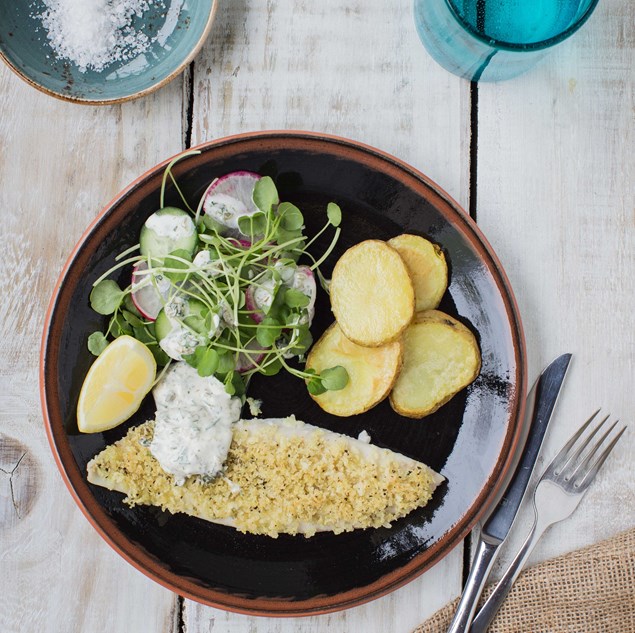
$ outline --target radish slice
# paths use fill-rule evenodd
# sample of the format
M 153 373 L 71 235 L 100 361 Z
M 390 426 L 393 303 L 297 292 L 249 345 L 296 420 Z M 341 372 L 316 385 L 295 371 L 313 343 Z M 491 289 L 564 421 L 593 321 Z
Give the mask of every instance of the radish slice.
M 254 285 L 249 286 L 245 292 L 245 306 L 251 313 L 251 317 L 256 323 L 260 323 L 264 319 L 270 308 L 272 303 L 279 283 L 271 277 Z
M 148 264 L 144 261 L 140 261 L 133 267 L 132 278 L 132 289 L 131 298 L 135 306 L 145 319 L 154 321 L 166 302 L 170 291 L 171 285 L 170 281 L 161 275 L 154 275 L 142 273 L 148 269 Z M 154 277 L 156 285 L 152 283 L 151 277 Z
M 246 171 L 239 171 L 230 173 L 215 180 L 208 188 L 205 194 L 203 205 L 203 212 L 222 227 L 228 228 L 227 233 L 238 236 L 243 235 L 238 226 L 239 217 L 252 215 L 258 211 L 252 197 L 255 185 L 262 177 L 258 174 Z
M 261 309 L 257 306 L 255 298 L 255 286 L 249 286 L 245 292 L 245 305 L 246 309 L 250 312 L 250 316 L 256 323 L 260 323 L 264 318 L 264 314 Z
M 267 350 L 264 350 L 256 340 L 254 340 L 247 344 L 246 349 L 252 350 L 258 353 L 249 355 L 242 352 L 238 354 L 235 368 L 240 373 L 244 373 L 255 368 L 257 364 L 263 359 Z
M 249 248 L 252 246 L 252 242 L 248 240 L 244 239 L 239 239 L 231 238 L 227 240 L 236 247 Z
M 315 277 L 312 270 L 308 266 L 302 265 L 297 267 L 292 282 L 291 287 L 300 291 L 309 297 L 310 301 L 306 308 L 309 318 L 309 323 L 311 323 L 315 313 L 315 304 L 317 291 Z

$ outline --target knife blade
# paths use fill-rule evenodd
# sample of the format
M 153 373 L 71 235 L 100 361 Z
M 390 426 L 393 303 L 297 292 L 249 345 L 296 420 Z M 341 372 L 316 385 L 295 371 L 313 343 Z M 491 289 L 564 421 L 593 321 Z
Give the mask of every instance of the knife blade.
M 502 497 L 483 525 L 470 572 L 453 620 L 447 633 L 463 633 L 468 631 L 480 596 L 500 546 L 510 531 L 524 496 L 549 424 L 571 360 L 571 354 L 563 354 L 547 366 L 536 381 L 527 397 L 525 420 L 529 425 L 529 431 L 521 457 L 511 480 Z

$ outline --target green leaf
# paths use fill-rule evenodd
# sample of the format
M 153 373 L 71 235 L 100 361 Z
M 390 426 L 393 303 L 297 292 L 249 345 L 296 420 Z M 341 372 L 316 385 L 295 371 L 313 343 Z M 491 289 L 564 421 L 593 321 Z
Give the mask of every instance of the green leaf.
M 212 376 L 218 368 L 219 364 L 219 357 L 216 351 L 210 348 L 205 348 L 198 362 L 197 369 L 199 376 L 203 377 Z
M 164 366 L 170 363 L 171 359 L 157 343 L 147 343 L 146 345 L 153 355 L 158 366 Z
M 313 338 L 307 326 L 299 329 L 296 335 L 296 338 L 294 342 L 294 347 L 290 351 L 295 355 L 301 355 L 309 349 L 313 342 Z
M 304 224 L 304 217 L 300 210 L 294 205 L 288 202 L 282 202 L 278 207 L 277 212 L 281 219 L 280 224 L 283 230 L 290 231 L 297 231 L 303 228 Z
M 102 332 L 97 331 L 88 336 L 87 346 L 89 350 L 93 355 L 98 356 L 102 353 L 107 346 L 108 342 L 106 338 Z
M 93 310 L 98 313 L 104 315 L 109 315 L 114 313 L 118 308 L 123 300 L 124 294 L 115 281 L 111 280 L 103 280 L 93 288 L 90 294 L 90 303 Z
M 326 392 L 326 390 L 322 384 L 321 380 L 318 378 L 312 378 L 307 384 L 308 391 L 312 395 L 320 395 Z
M 205 346 L 198 346 L 192 354 L 183 355 L 182 357 L 185 362 L 190 366 L 194 368 L 197 368 L 200 358 L 204 350 L 206 349 Z
M 252 238 L 263 234 L 266 228 L 266 217 L 264 213 L 260 212 L 257 212 L 252 215 L 243 215 L 238 218 L 237 223 L 240 231 L 245 235 L 252 237 Z
M 198 334 L 206 337 L 208 330 L 206 330 L 206 326 L 205 315 L 194 313 L 196 314 L 191 314 L 183 318 L 183 322 L 187 327 L 191 329 Z
M 284 296 L 284 300 L 285 304 L 291 308 L 303 308 L 309 305 L 310 299 L 307 295 L 296 289 L 292 288 L 286 288 Z
M 123 302 L 124 307 L 131 313 L 140 319 L 144 318 L 143 317 L 137 308 L 132 300 L 132 297 L 130 293 L 126 293 L 124 297 Z
M 220 234 L 223 230 L 227 228 L 215 220 L 209 215 L 206 214 L 202 216 L 202 222 L 207 229 Z M 214 244 L 218 242 L 218 238 L 204 235 L 198 237 L 205 242 Z
M 112 318 L 109 326 L 109 330 L 115 338 L 125 335 L 133 335 L 133 329 L 126 321 L 120 313 L 116 313 Z
M 143 321 L 133 313 L 127 310 L 123 309 L 121 312 L 123 317 L 127 323 L 134 327 L 139 327 L 143 326 Z
M 231 375 L 231 383 L 233 387 L 233 395 L 240 397 L 244 396 L 246 392 L 246 386 L 244 381 L 240 373 L 234 370 Z
M 341 366 L 335 366 L 321 371 L 320 376 L 322 386 L 327 390 L 332 391 L 336 391 L 345 388 L 349 381 L 349 375 L 345 368 Z
M 256 182 L 252 196 L 253 201 L 260 210 L 266 214 L 270 213 L 273 205 L 279 203 L 279 198 L 277 190 L 273 181 L 269 176 L 265 176 Z
M 232 397 L 235 393 L 235 386 L 232 381 L 231 378 L 231 374 L 228 374 L 226 379 L 224 382 L 225 391 Z
M 256 338 L 259 344 L 266 348 L 271 347 L 280 336 L 282 331 L 282 324 L 276 319 L 268 316 L 260 323 L 256 333 Z
M 235 359 L 233 353 L 228 353 L 224 354 L 219 354 L 219 364 L 217 369 L 217 373 L 224 374 L 233 370 L 235 366 Z
M 275 241 L 279 244 L 284 244 L 291 241 L 301 237 L 303 235 L 301 230 L 293 230 L 291 231 L 287 230 L 281 226 L 279 226 L 276 233 L 275 237 Z M 298 245 L 293 245 L 293 248 L 300 248 L 302 243 L 298 241 Z
M 277 374 L 282 368 L 282 364 L 279 358 L 276 358 L 275 360 L 265 366 L 258 372 L 266 376 L 272 376 Z
M 246 387 L 244 382 L 240 373 L 236 371 L 232 371 L 227 374 L 224 378 L 223 382 L 224 382 L 226 392 L 230 395 L 234 395 L 238 397 L 244 396 L 246 392 Z
M 185 355 L 183 357 L 187 364 L 197 369 L 199 376 L 204 377 L 211 376 L 215 374 L 219 367 L 220 358 L 216 350 L 207 347 L 203 345 L 197 347 L 193 354 Z
M 151 335 L 147 327 L 143 326 L 133 326 L 133 333 L 135 338 L 141 342 L 145 344 L 152 343 L 156 343 L 155 337 Z
M 327 216 L 332 226 L 337 227 L 340 225 L 342 217 L 341 208 L 335 202 L 330 202 L 327 206 Z
M 164 265 L 166 268 L 175 269 L 176 272 L 168 272 L 162 273 L 169 279 L 174 282 L 180 282 L 187 278 L 188 273 L 184 272 L 177 272 L 182 270 L 185 271 L 190 268 L 190 266 L 192 259 L 190 252 L 183 249 L 177 249 L 164 258 Z

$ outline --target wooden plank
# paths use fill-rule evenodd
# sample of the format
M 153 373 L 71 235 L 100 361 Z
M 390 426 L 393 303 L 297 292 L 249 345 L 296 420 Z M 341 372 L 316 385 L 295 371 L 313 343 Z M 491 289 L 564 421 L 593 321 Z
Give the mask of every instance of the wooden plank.
M 508 82 L 478 86 L 478 221 L 503 261 L 514 287 L 524 320 L 532 375 L 559 353 L 573 351 L 574 359 L 554 422 L 546 440 L 544 455 L 549 461 L 568 437 L 598 406 L 632 424 L 572 518 L 553 527 L 542 540 L 529 564 L 597 541 L 634 525 L 635 481 L 632 380 L 635 343 L 633 316 L 635 309 L 635 203 L 633 150 L 635 146 L 634 81 L 635 44 L 633 30 L 626 27 L 635 23 L 635 4 L 615 0 L 600 2 L 594 16 L 573 38 L 552 51 L 550 56 L 528 74 Z M 526 533 L 533 513 L 525 507 L 503 559 L 508 559 Z
M 72 500 L 57 471 L 43 430 L 38 390 L 38 357 L 44 316 L 56 279 L 68 254 L 96 213 L 125 185 L 148 168 L 182 148 L 182 86 L 180 80 L 142 101 L 110 107 L 85 107 L 64 103 L 39 93 L 26 85 L 3 66 L 0 71 L 0 189 L 4 270 L 0 332 L 0 532 L 0 581 L 2 630 L 12 633 L 88 631 L 92 633 L 177 631 L 178 599 L 125 562 L 97 535 Z
M 436 66 L 421 46 L 414 30 L 411 1 L 354 0 L 346 3 L 328 0 L 318 3 L 239 0 L 221 5 L 210 40 L 194 63 L 192 144 L 236 133 L 269 129 L 298 129 L 319 131 L 351 138 L 387 150 L 423 171 L 466 206 L 468 196 L 469 86 Z M 391 630 L 408 631 L 461 590 L 462 551 L 459 547 L 427 574 L 389 596 L 348 611 L 320 617 L 280 620 L 236 615 L 185 601 L 185 622 L 188 633 L 210 630 L 264 632 L 343 630 L 362 630 L 368 633 Z

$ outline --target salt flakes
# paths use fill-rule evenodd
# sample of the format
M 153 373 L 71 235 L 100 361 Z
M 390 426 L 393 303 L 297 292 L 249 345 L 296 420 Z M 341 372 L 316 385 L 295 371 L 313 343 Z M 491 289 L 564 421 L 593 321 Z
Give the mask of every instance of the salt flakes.
M 46 10 L 39 16 L 46 31 L 50 43 L 57 57 L 73 62 L 82 73 L 88 70 L 100 71 L 113 62 L 130 60 L 139 56 L 149 48 L 151 41 L 145 33 L 134 29 L 133 20 L 141 17 L 152 5 L 165 9 L 164 1 L 156 2 L 149 0 L 43 0 Z

